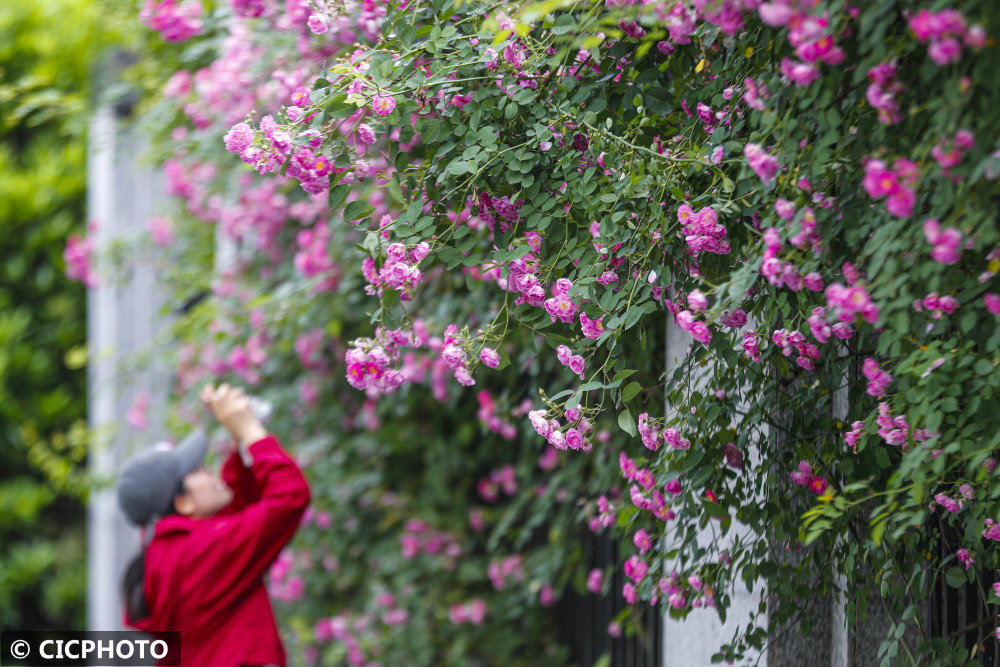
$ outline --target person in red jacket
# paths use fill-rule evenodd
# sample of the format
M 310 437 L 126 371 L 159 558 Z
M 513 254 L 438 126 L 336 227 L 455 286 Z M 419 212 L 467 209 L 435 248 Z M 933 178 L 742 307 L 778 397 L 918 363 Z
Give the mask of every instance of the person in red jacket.
M 310 500 L 309 486 L 297 465 L 254 415 L 243 391 L 224 384 L 217 389 L 207 384 L 200 396 L 237 443 L 222 467 L 220 480 L 201 465 L 208 443 L 203 431 L 197 430 L 172 449 L 155 451 L 137 457 L 126 464 L 116 485 L 120 508 L 134 524 L 144 526 L 155 520 L 152 538 L 126 570 L 124 624 L 155 635 L 168 631 L 181 632 L 181 657 L 184 667 L 244 667 L 285 666 L 286 659 L 262 576 L 294 534 Z

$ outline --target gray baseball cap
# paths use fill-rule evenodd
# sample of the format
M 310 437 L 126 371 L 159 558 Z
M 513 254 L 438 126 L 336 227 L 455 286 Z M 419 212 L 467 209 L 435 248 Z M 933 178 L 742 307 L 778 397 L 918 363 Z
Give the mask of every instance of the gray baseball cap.
M 141 526 L 168 513 L 184 477 L 202 464 L 207 448 L 207 437 L 203 429 L 197 428 L 172 449 L 158 446 L 152 451 L 138 455 L 125 464 L 116 485 L 118 503 L 123 512 L 132 523 Z

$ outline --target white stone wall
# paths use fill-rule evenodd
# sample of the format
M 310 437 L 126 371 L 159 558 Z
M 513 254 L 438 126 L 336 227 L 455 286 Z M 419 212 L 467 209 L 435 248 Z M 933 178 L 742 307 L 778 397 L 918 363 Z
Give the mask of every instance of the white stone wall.
M 752 613 L 757 611 L 761 598 L 761 588 L 750 593 L 742 582 L 738 582 L 731 592 L 731 602 L 725 625 L 721 622 L 717 613 L 711 609 L 694 610 L 685 621 L 677 621 L 666 616 L 664 622 L 663 667 L 699 667 L 711 665 L 711 657 L 722 645 L 730 642 L 738 628 L 746 628 Z M 689 335 L 673 326 L 669 326 L 666 343 L 667 373 L 678 367 L 693 341 Z M 746 664 L 768 665 L 766 656 L 751 655 Z M 699 541 L 710 542 L 711 535 L 707 528 L 699 537 Z M 741 525 L 736 524 L 730 532 L 731 540 L 740 534 Z M 711 377 L 711 368 L 706 366 L 704 377 L 698 380 L 703 385 L 705 378 Z M 672 409 L 669 405 L 665 407 L 668 415 Z M 752 465 L 753 452 L 747 465 Z

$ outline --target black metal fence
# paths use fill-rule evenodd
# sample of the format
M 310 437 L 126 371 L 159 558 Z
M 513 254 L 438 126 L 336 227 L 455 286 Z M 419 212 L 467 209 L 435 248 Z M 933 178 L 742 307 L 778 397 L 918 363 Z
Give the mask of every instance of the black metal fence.
M 931 636 L 945 638 L 949 640 L 959 639 L 968 651 L 975 651 L 973 659 L 988 667 L 1000 667 L 1000 652 L 994 630 L 1000 623 L 995 605 L 988 605 L 987 601 L 992 593 L 992 580 L 982 582 L 983 590 L 976 584 L 966 584 L 957 589 L 949 586 L 944 577 L 940 575 L 930 597 L 928 613 Z M 953 552 L 945 539 L 939 546 L 939 559 Z M 984 571 L 983 576 L 990 574 Z
M 557 611 L 561 620 L 563 638 L 570 651 L 571 665 L 578 667 L 593 667 L 606 655 L 604 664 L 614 667 L 660 667 L 663 663 L 663 620 L 659 607 L 642 606 L 642 622 L 638 632 L 630 636 L 613 637 L 609 633 L 609 626 L 617 614 L 627 605 L 621 593 L 625 580 L 620 560 L 615 553 L 616 544 L 608 538 L 588 531 L 580 539 L 584 540 L 588 568 L 614 569 L 608 592 L 602 596 L 587 594 L 581 595 L 569 590 L 560 602 Z

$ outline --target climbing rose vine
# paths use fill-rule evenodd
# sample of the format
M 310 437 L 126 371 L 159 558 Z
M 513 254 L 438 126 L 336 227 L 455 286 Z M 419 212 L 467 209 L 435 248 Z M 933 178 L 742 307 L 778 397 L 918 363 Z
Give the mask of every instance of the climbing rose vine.
M 931 637 L 919 610 L 934 582 L 989 588 L 996 569 L 1000 482 L 996 477 L 1000 235 L 995 221 L 1000 165 L 1000 70 L 994 42 L 1000 19 L 987 2 L 726 0 L 529 4 L 232 2 L 230 16 L 209 20 L 196 2 L 148 2 L 140 18 L 193 63 L 197 45 L 214 47 L 217 59 L 194 72 L 179 68 L 167 82 L 160 112 L 174 118 L 165 171 L 168 190 L 184 208 L 177 225 L 150 223 L 155 244 L 190 249 L 213 223 L 237 246 L 238 261 L 212 283 L 212 298 L 179 323 L 178 396 L 207 377 L 236 378 L 268 391 L 286 411 L 320 493 L 302 545 L 274 566 L 271 593 L 301 607 L 297 638 L 332 664 L 460 664 L 474 653 L 492 664 L 563 650 L 529 620 L 520 635 L 506 622 L 517 609 L 548 619 L 545 608 L 569 594 L 615 596 L 626 629 L 646 605 L 679 619 L 693 613 L 726 613 L 736 586 L 768 584 L 765 608 L 718 648 L 718 660 L 739 661 L 794 619 L 805 630 L 816 620 L 803 598 L 837 589 L 852 606 L 881 595 L 893 620 L 913 628 L 888 640 L 915 664 L 965 664 L 961 646 Z M 588 529 L 621 543 L 620 558 L 605 571 L 583 561 L 579 535 Z M 209 258 L 189 251 L 177 283 L 193 290 Z M 89 245 L 69 248 L 76 276 L 85 277 Z

